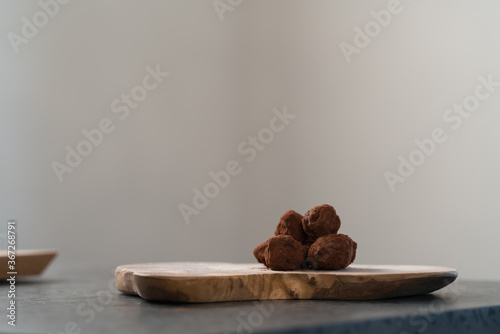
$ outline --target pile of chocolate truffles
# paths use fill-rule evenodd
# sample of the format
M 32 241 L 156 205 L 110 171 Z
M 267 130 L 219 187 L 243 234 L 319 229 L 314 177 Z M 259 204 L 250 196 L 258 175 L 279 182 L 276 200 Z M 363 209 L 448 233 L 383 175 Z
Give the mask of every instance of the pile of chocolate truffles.
M 275 232 L 275 236 L 257 246 L 254 250 L 254 255 L 258 261 L 273 270 L 315 269 L 334 270 L 345 268 L 355 260 L 357 245 L 349 236 L 342 234 L 337 234 L 341 224 L 340 218 L 332 206 L 325 204 L 311 208 L 304 216 L 292 210 L 287 211 L 281 218 Z

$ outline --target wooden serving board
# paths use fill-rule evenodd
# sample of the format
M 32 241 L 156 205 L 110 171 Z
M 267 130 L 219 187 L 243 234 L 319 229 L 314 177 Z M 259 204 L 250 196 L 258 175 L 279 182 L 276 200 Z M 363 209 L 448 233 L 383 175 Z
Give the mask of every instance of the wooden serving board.
M 351 265 L 345 269 L 332 271 L 316 270 L 273 271 L 260 264 L 245 264 L 190 262 L 172 262 L 170 263 L 153 263 L 126 265 L 116 267 L 115 280 L 117 289 L 123 293 L 137 295 L 148 300 L 192 303 L 255 300 L 284 299 L 322 299 L 367 300 L 407 296 L 429 293 L 444 287 L 454 281 L 458 275 L 455 269 L 445 267 L 427 266 L 392 265 Z
M 15 276 L 18 277 L 37 275 L 41 274 L 43 271 L 57 254 L 57 251 L 53 250 L 19 250 L 15 252 L 15 265 L 14 270 L 9 269 L 9 260 L 8 253 L 6 250 L 0 252 L 0 279 L 5 279 L 13 275 L 7 273 L 9 272 L 16 272 Z

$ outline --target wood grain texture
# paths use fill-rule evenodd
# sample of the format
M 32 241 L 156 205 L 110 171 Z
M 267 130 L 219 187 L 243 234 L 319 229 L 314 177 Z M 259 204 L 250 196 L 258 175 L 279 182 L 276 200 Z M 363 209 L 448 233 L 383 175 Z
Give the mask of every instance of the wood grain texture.
M 407 296 L 429 293 L 444 287 L 454 281 L 458 274 L 454 268 L 429 266 L 377 265 L 352 265 L 345 269 L 333 271 L 298 270 L 292 271 L 273 271 L 260 264 L 203 263 L 187 262 L 173 262 L 171 263 L 151 263 L 120 266 L 116 268 L 115 279 L 117 289 L 123 293 L 137 295 L 147 300 L 192 303 L 255 300 L 284 299 L 322 299 L 367 300 Z
M 17 272 L 16 277 L 38 275 L 42 273 L 43 271 L 57 254 L 57 251 L 53 250 L 16 250 L 15 266 L 15 270 L 9 270 L 8 263 L 9 260 L 7 251 L 0 252 L 0 279 L 4 279 L 10 277 L 6 272 Z

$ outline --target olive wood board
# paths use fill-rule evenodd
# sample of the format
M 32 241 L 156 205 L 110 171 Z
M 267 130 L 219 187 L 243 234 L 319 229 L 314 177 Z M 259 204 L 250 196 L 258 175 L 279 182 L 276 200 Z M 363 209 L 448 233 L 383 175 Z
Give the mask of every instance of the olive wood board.
M 347 268 L 339 270 L 307 270 L 277 271 L 271 270 L 261 264 L 244 264 L 197 262 L 172 262 L 168 263 L 149 263 L 117 266 L 115 273 L 115 283 L 118 290 L 126 294 L 137 295 L 147 300 L 156 301 L 194 303 L 257 300 L 288 299 L 329 299 L 352 300 L 369 300 L 409 296 L 430 293 L 446 286 L 454 281 L 459 273 L 453 268 L 434 266 L 400 265 L 364 265 L 352 264 Z
M 9 255 L 12 257 L 13 253 L 9 254 L 7 250 L 3 251 L 0 251 L 0 279 L 5 279 L 15 275 L 17 277 L 37 275 L 41 274 L 57 254 L 57 251 L 53 250 L 19 250 L 15 251 L 15 260 L 10 260 Z M 13 263 L 8 261 L 14 261 L 14 268 L 9 268 Z M 16 274 L 8 274 L 13 272 Z

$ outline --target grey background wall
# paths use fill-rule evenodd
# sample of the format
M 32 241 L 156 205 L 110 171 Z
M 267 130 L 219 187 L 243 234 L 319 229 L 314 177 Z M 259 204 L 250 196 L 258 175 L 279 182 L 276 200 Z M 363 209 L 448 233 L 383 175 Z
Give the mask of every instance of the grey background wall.
M 45 1 L 53 16 L 36 14 L 43 10 L 38 1 L 3 1 L 0 6 L 0 220 L 18 219 L 18 243 L 21 248 L 54 248 L 60 251 L 59 261 L 89 262 L 113 265 L 136 262 L 197 260 L 253 262 L 252 249 L 271 235 L 282 212 L 292 208 L 303 213 L 316 204 L 329 203 L 336 207 L 344 223 L 341 229 L 359 243 L 357 263 L 424 264 L 456 267 L 463 278 L 500 279 L 500 268 L 494 265 L 500 252 L 499 236 L 500 138 L 500 85 L 479 88 L 481 100 L 473 97 L 481 77 L 500 82 L 500 42 L 499 3 L 495 1 L 401 1 L 398 7 L 391 1 L 295 1 L 285 0 L 219 1 L 222 20 L 212 1 L 112 1 L 72 1 L 66 4 Z M 186 223 L 178 207 L 183 203 L 193 207 L 193 188 L 201 189 L 212 180 L 209 173 L 222 170 L 234 159 L 242 170 L 213 199 Z M 85 136 L 82 131 L 98 128 L 102 119 L 109 133 L 93 137 L 97 145 L 79 147 L 87 156 L 59 180 L 53 166 L 54 161 L 66 165 L 67 145 L 76 150 Z M 399 155 L 420 164 L 391 190 L 384 173 L 398 173 Z M 275 108 L 281 112 L 285 109 L 296 117 L 271 139 L 268 129 Z M 422 159 L 414 140 L 430 139 L 435 128 L 447 139 Z M 249 162 L 249 137 L 260 134 L 268 143 Z M 141 89 L 148 68 L 170 73 L 145 82 L 151 90 Z M 448 109 L 465 102 L 472 111 L 467 119 Z M 122 102 L 131 91 L 140 101 Z M 24 18 L 39 25 L 30 31 Z M 390 21 L 382 14 L 393 8 Z M 351 45 L 349 57 L 341 51 Z M 356 27 L 371 34 L 363 37 Z

